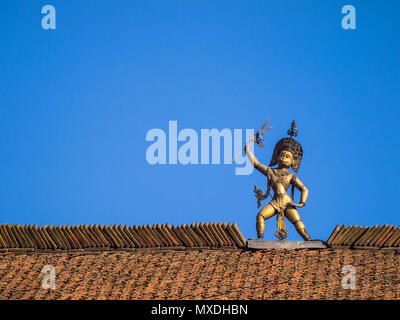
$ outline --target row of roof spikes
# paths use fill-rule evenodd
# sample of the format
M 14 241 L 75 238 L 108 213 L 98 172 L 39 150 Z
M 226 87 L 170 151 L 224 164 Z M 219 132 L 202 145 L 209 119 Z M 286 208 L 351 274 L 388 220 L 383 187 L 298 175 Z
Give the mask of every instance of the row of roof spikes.
M 337 225 L 326 243 L 330 246 L 364 247 L 391 248 L 400 247 L 400 226 L 388 225 L 384 225 L 376 225 L 373 227 L 364 227 L 353 225 L 354 226 Z
M 116 225 L 108 226 L 98 225 L 50 226 L 0 224 L 0 248 L 14 248 L 57 249 L 66 250 L 92 248 L 143 248 L 176 247 L 246 247 L 246 241 L 236 223 L 193 223 L 189 225 L 172 226 L 168 224 L 160 224 L 137 226 Z

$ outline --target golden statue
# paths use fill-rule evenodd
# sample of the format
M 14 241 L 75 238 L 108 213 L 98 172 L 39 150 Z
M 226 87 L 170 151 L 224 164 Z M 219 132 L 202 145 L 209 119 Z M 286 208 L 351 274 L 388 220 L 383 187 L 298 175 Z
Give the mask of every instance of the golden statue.
M 296 207 L 303 207 L 307 200 L 308 194 L 308 190 L 295 174 L 291 173 L 288 169 L 291 167 L 296 174 L 302 159 L 303 152 L 302 145 L 292 138 L 297 136 L 298 132 L 297 126 L 295 121 L 292 122 L 291 129 L 287 131 L 290 137 L 281 139 L 276 145 L 269 166 L 261 164 L 254 155 L 249 147 L 252 142 L 262 147 L 262 140 L 261 135 L 270 129 L 270 128 L 262 132 L 269 120 L 267 122 L 246 145 L 244 149 L 249 159 L 255 168 L 267 177 L 267 190 L 265 194 L 254 185 L 254 191 L 258 200 L 258 207 L 260 207 L 261 201 L 268 198 L 271 186 L 274 192 L 272 200 L 259 211 L 256 220 L 257 238 L 262 240 L 264 233 L 265 225 L 265 221 L 277 214 L 277 232 L 274 234 L 281 240 L 285 239 L 288 235 L 285 224 L 284 217 L 286 217 L 295 227 L 304 240 L 310 240 L 310 237 L 300 217 Z M 294 188 L 296 188 L 301 192 L 299 204 L 293 203 Z M 287 192 L 290 185 L 292 185 L 290 197 Z M 277 164 L 277 168 L 270 167 Z

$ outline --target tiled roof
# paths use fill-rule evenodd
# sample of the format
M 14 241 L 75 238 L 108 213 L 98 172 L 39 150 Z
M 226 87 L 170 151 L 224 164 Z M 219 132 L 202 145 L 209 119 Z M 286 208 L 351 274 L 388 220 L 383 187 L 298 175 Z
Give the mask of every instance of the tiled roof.
M 100 225 L 54 226 L 47 226 L 39 227 L 35 225 L 14 225 L 6 224 L 0 225 L 0 250 L 4 251 L 11 247 L 20 251 L 63 250 L 96 249 L 124 249 L 147 248 L 241 248 L 246 246 L 246 241 L 236 223 L 195 223 L 197 224 L 175 226 L 159 224 L 140 226 L 125 226 L 121 225 L 105 226 Z
M 327 241 L 328 249 L 284 249 L 250 250 L 246 247 L 246 241 L 236 224 L 216 223 L 199 223 L 190 225 L 172 226 L 168 225 L 126 226 L 39 226 L 0 225 L 0 299 L 400 299 L 400 228 L 392 226 L 356 227 L 337 226 Z M 41 272 L 45 266 L 54 266 L 56 289 L 42 289 L 42 283 L 45 275 Z M 344 289 L 342 282 L 346 274 L 343 270 L 345 266 L 353 267 L 356 280 L 355 289 Z M 342 248 L 357 249 L 362 248 L 366 250 L 348 250 Z
M 386 225 L 380 226 L 376 225 L 373 227 L 347 226 L 345 225 L 341 226 L 338 224 L 327 241 L 327 245 L 333 247 L 346 247 L 358 249 L 369 248 L 400 248 L 400 227 L 391 225 Z
M 301 249 L 276 249 L 257 251 L 250 251 L 237 249 L 225 250 L 153 250 L 148 251 L 117 252 L 113 251 L 94 254 L 75 253 L 7 254 L 0 257 L 0 299 L 206 299 L 400 299 L 400 256 L 393 250 L 352 250 L 330 249 L 313 250 Z M 45 275 L 40 272 L 45 265 L 52 265 L 55 269 L 56 289 L 42 289 L 42 283 Z M 346 289 L 341 286 L 345 276 L 342 271 L 347 264 L 354 267 L 356 279 L 355 289 Z

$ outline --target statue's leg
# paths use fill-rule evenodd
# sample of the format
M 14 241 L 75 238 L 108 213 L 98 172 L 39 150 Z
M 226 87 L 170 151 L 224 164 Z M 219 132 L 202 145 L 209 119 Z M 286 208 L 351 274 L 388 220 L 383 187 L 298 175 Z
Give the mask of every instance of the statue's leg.
M 265 224 L 265 220 L 270 218 L 275 214 L 275 210 L 273 206 L 270 204 L 268 204 L 262 208 L 258 214 L 256 220 L 256 225 L 257 235 L 258 239 L 262 239 L 264 234 Z
M 297 232 L 301 235 L 304 240 L 310 240 L 310 237 L 303 223 L 300 218 L 298 211 L 294 208 L 293 208 L 286 209 L 285 214 L 285 215 L 291 223 L 293 223 L 295 227 Z

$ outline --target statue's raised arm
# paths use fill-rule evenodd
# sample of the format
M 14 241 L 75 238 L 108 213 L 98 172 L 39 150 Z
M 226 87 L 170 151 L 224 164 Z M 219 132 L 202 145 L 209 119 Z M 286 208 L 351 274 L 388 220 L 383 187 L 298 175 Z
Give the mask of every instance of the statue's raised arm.
M 266 176 L 267 176 L 267 174 L 268 166 L 264 165 L 265 164 L 260 163 L 251 150 L 251 145 L 252 141 L 249 141 L 246 145 L 244 150 L 247 156 L 254 167 L 255 168 L 260 172 Z
M 268 167 L 260 163 L 251 150 L 251 145 L 252 143 L 256 144 L 261 147 L 263 147 L 263 143 L 262 145 L 263 140 L 262 135 L 269 131 L 273 127 L 266 128 L 267 124 L 269 123 L 270 119 L 268 119 L 264 124 L 261 129 L 256 132 L 256 133 L 246 144 L 240 152 L 244 151 L 247 155 L 250 161 L 255 168 L 263 174 L 267 176 L 267 173 Z M 232 160 L 232 162 L 237 157 L 235 156 Z

